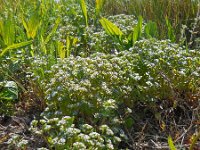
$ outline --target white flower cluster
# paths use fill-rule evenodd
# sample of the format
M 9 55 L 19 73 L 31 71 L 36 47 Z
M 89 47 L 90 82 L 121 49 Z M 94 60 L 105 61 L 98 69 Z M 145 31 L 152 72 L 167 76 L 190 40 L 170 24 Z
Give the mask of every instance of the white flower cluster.
M 46 78 L 41 81 L 41 82 L 45 89 L 46 93 L 45 97 L 48 102 L 48 109 L 46 112 L 52 113 L 48 115 L 53 115 L 57 114 L 62 115 L 73 115 L 84 114 L 91 118 L 95 114 L 99 114 L 103 113 L 103 116 L 110 116 L 117 109 L 119 105 L 125 102 L 131 106 L 126 106 L 130 108 L 134 101 L 151 101 L 157 99 L 164 99 L 173 95 L 170 84 L 176 86 L 173 88 L 182 90 L 190 88 L 196 89 L 198 84 L 194 84 L 194 82 L 198 82 L 200 64 L 199 63 L 200 54 L 198 51 L 188 50 L 178 46 L 180 45 L 170 43 L 170 41 L 166 40 L 159 41 L 154 39 L 146 40 L 137 41 L 134 46 L 128 51 L 123 51 L 117 54 L 109 54 L 97 53 L 85 58 L 79 56 L 77 57 L 72 56 L 63 60 L 58 59 L 56 64 L 52 66 L 50 70 L 44 70 Z M 38 62 L 39 64 L 34 66 L 45 66 L 45 63 L 41 60 L 36 59 L 34 63 Z
M 108 125 L 103 125 L 96 129 L 92 126 L 88 124 L 84 124 L 80 126 L 80 129 L 75 127 L 73 123 L 74 118 L 69 116 L 65 116 L 61 118 L 43 119 L 39 121 L 34 120 L 31 124 L 31 130 L 35 133 L 41 132 L 40 133 L 40 135 L 45 136 L 48 140 L 49 144 L 53 146 L 57 149 L 57 148 L 64 149 L 73 149 L 75 150 L 84 149 L 82 150 L 94 148 L 97 149 L 106 149 L 111 150 L 115 148 L 121 140 L 119 137 L 117 137 Z M 23 140 L 19 143 L 17 143 L 22 145 L 25 141 Z
M 145 40 L 137 41 L 131 49 L 114 54 L 95 53 L 89 57 L 71 57 L 62 60 L 58 59 L 56 64 L 49 69 L 44 69 L 45 77 L 41 81 L 45 91 L 45 97 L 48 106 L 42 115 L 47 118 L 56 118 L 51 121 L 58 123 L 52 128 L 44 120 L 39 122 L 46 126 L 41 129 L 44 131 L 53 132 L 53 130 L 60 130 L 64 131 L 65 139 L 67 135 L 71 137 L 78 136 L 80 140 L 75 142 L 82 142 L 86 146 L 85 142 L 94 146 L 94 140 L 99 139 L 95 145 L 101 146 L 106 143 L 111 149 L 113 147 L 101 136 L 100 132 L 96 132 L 95 128 L 88 124 L 105 124 L 105 122 L 110 122 L 106 125 L 113 126 L 117 126 L 125 121 L 120 120 L 116 109 L 123 109 L 127 114 L 131 113 L 135 102 L 140 101 L 147 103 L 166 99 L 173 97 L 173 89 L 179 92 L 186 91 L 194 91 L 199 89 L 200 59 L 200 52 L 198 51 L 188 50 L 167 40 L 160 41 L 153 39 L 149 40 Z M 75 126 L 67 125 L 70 119 L 68 121 L 61 119 L 63 116 L 74 116 L 76 122 L 76 127 L 81 124 L 88 123 L 76 129 Z M 112 131 L 105 126 L 101 126 L 101 131 L 108 136 L 114 136 Z M 38 66 L 45 66 L 43 61 L 37 61 L 39 62 Z M 89 142 L 81 140 L 83 136 L 86 136 L 85 140 L 88 140 Z M 41 134 L 44 133 L 39 130 L 35 131 Z M 63 140 L 58 140 L 61 144 Z M 126 135 L 122 134 L 123 139 Z M 34 121 L 32 125 L 36 124 Z

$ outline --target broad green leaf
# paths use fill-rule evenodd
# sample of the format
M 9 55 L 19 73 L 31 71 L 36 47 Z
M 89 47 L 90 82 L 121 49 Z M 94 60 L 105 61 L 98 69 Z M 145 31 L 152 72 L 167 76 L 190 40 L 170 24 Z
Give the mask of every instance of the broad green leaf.
M 100 19 L 100 22 L 102 26 L 107 33 L 108 34 L 112 36 L 118 36 L 120 39 L 123 34 L 123 32 L 114 24 L 105 18 L 101 18 L 103 19 Z
M 13 44 L 9 46 L 2 50 L 1 54 L 0 52 L 0 57 L 1 57 L 9 50 L 20 48 L 31 44 L 33 41 L 31 40 L 29 41 L 23 42 L 15 44 Z
M 80 3 L 83 15 L 85 19 L 85 25 L 88 26 L 88 22 L 87 9 L 86 5 L 85 0 L 80 0 Z
M 14 43 L 15 39 L 15 24 L 13 20 L 12 16 L 9 16 L 9 17 L 5 19 L 0 21 L 0 34 L 2 37 L 4 44 L 4 45 L 8 46 Z
M 168 138 L 168 143 L 170 150 L 177 150 L 175 146 L 171 137 L 170 135 Z
M 1 81 L 0 84 L 2 86 L 3 86 L 1 91 L 0 92 L 0 100 L 17 100 L 18 98 L 18 89 L 17 84 L 13 81 L 7 81 L 4 85 Z
M 133 30 L 133 35 L 132 40 L 134 46 L 134 43 L 140 39 L 142 32 L 142 24 L 143 20 L 142 16 L 139 16 L 138 21 L 137 27 L 136 25 Z
M 158 31 L 157 26 L 155 22 L 149 21 L 145 26 L 144 33 L 145 31 L 145 35 L 148 39 L 149 38 L 155 37 L 155 39 L 158 35 Z
M 14 43 L 15 39 L 15 27 L 14 22 L 13 22 L 11 17 L 9 17 L 9 19 L 5 22 L 4 27 L 4 41 L 6 45 L 10 45 Z

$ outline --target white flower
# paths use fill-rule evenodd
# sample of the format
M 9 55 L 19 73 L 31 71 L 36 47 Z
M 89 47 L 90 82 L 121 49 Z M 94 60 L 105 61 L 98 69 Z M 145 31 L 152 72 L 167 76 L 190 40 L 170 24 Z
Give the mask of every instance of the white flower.
M 28 140 L 21 140 L 17 145 L 17 147 L 21 148 L 27 145 L 28 144 Z
M 80 142 L 77 142 L 73 143 L 73 148 L 78 149 L 76 150 L 82 149 L 86 149 L 86 147 L 84 143 Z

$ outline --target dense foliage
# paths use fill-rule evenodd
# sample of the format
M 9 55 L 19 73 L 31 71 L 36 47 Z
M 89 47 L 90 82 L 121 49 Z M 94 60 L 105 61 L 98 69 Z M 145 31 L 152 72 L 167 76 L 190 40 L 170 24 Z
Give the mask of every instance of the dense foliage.
M 199 124 L 200 62 L 199 41 L 200 29 L 200 3 L 196 0 L 131 0 L 54 0 L 14 0 L 0 0 L 0 124 L 0 138 L 0 147 L 7 145 L 6 149 L 27 149 L 32 146 L 37 149 L 54 149 L 58 150 L 67 149 L 103 149 L 133 149 L 142 148 L 138 145 L 146 141 L 156 143 L 167 142 L 171 149 L 175 148 L 173 141 L 182 149 L 190 144 L 190 149 L 194 148 L 200 135 L 198 124 Z M 7 135 L 8 129 L 13 129 L 12 125 L 8 126 L 9 118 L 14 116 L 24 116 L 28 121 L 17 121 L 14 119 L 13 124 L 19 124 L 21 131 L 12 131 Z M 25 122 L 26 132 L 21 129 Z M 149 139 L 146 134 L 153 134 Z M 158 148 L 158 143 L 152 148 Z
M 197 51 L 184 49 L 176 44 L 173 44 L 168 41 L 158 41 L 154 39 L 150 40 L 142 40 L 135 43 L 134 47 L 129 50 L 114 54 L 109 54 L 97 53 L 89 57 L 84 58 L 80 57 L 73 57 L 73 56 L 63 60 L 59 59 L 57 63 L 52 66 L 50 70 L 45 70 L 45 77 L 40 80 L 42 86 L 45 92 L 45 98 L 47 102 L 47 107 L 42 115 L 46 119 L 46 123 L 42 124 L 42 130 L 44 135 L 51 139 L 58 138 L 56 133 L 60 133 L 64 132 L 60 138 L 67 140 L 60 145 L 73 145 L 73 143 L 79 142 L 78 137 L 72 142 L 67 135 L 63 135 L 66 129 L 53 126 L 50 120 L 57 118 L 57 123 L 63 120 L 62 116 L 69 116 L 74 117 L 74 123 L 75 127 L 80 127 L 81 125 L 86 123 L 91 125 L 95 128 L 105 124 L 115 131 L 113 134 L 121 134 L 122 130 L 132 125 L 133 121 L 133 118 L 125 117 L 122 122 L 120 121 L 127 111 L 133 112 L 137 103 L 140 102 L 150 105 L 159 101 L 168 101 L 175 110 L 178 104 L 192 100 L 190 98 L 199 92 L 198 84 L 199 80 L 200 53 Z M 39 64 L 41 66 L 45 66 L 45 62 L 43 58 L 39 58 L 34 61 L 33 67 Z M 46 130 L 47 126 L 51 132 L 46 135 Z M 71 129 L 72 123 L 66 127 Z M 54 145 L 50 139 L 49 143 Z M 85 147 L 89 149 L 90 145 Z M 82 134 L 79 130 L 78 134 Z M 189 107 L 196 107 L 192 105 Z

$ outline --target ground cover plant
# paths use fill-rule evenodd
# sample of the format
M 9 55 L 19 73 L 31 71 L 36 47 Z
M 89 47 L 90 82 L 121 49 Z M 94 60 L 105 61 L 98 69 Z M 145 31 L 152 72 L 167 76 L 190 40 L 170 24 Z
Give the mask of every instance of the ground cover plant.
M 200 147 L 199 136 L 200 132 L 199 125 L 199 92 L 200 58 L 199 47 L 200 3 L 196 0 L 186 0 L 182 1 L 176 0 L 163 1 L 151 0 L 118 1 L 90 0 L 58 0 L 52 1 L 48 0 L 34 1 L 10 0 L 6 1 L 0 0 L 0 113 L 0 148 L 5 149 L 54 149 L 58 150 L 67 149 L 166 149 L 196 149 Z

